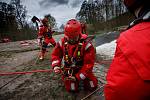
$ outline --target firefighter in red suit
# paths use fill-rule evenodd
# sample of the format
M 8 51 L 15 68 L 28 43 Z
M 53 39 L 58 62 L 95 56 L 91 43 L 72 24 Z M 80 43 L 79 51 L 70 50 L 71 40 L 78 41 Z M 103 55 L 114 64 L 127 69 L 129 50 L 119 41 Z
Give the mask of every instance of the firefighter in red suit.
M 112 63 L 106 77 L 107 81 L 107 83 L 105 86 L 105 96 L 106 100 L 150 100 L 150 4 L 149 0 L 124 0 L 124 3 L 131 12 L 136 16 L 136 20 L 135 20 L 131 23 L 126 31 L 122 32 L 118 40 L 117 41 L 117 45 L 115 55 Z
M 47 46 L 50 42 L 55 48 L 56 43 L 53 37 L 52 38 L 52 33 L 53 35 L 54 31 L 52 31 L 50 27 L 49 28 L 48 19 L 47 18 L 43 18 L 45 19 L 41 20 L 42 24 L 39 29 L 38 36 L 38 40 L 39 44 L 43 47 L 41 47 L 40 59 L 43 60 L 44 59 L 44 55 L 46 51 Z M 42 38 L 44 38 L 43 44 L 42 42 Z
M 91 41 L 87 41 L 87 35 L 81 33 L 81 23 L 74 19 L 70 19 L 65 26 L 64 31 L 64 36 L 56 45 L 52 53 L 52 66 L 54 70 L 55 73 L 59 73 L 62 72 L 62 79 L 65 85 L 66 90 L 70 92 L 73 91 L 78 91 L 79 83 L 83 81 L 84 89 L 91 90 L 95 89 L 97 86 L 97 79 L 94 75 L 92 71 L 94 65 L 95 57 L 95 53 L 93 45 L 92 46 Z

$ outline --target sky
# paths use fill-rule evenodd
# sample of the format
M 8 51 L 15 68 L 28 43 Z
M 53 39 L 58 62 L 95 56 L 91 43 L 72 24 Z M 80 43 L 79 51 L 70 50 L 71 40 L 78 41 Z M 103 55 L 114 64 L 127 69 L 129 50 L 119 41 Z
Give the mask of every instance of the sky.
M 27 15 L 28 15 L 27 20 L 29 20 L 33 17 L 31 16 L 36 16 L 40 18 L 42 18 L 47 14 L 51 14 L 56 20 L 56 22 L 58 25 L 59 28 L 61 24 L 65 24 L 69 19 L 74 18 L 75 18 L 75 17 L 77 13 L 80 9 L 81 5 L 84 0 L 21 0 L 21 2 L 25 7 L 26 5 L 27 12 L 28 10 Z M 9 2 L 11 1 L 9 0 L 0 0 L 0 1 Z

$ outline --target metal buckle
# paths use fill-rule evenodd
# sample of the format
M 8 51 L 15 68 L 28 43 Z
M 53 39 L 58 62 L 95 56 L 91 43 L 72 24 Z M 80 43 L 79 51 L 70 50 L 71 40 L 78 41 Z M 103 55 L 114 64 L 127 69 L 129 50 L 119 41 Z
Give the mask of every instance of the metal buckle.
M 68 71 L 68 75 L 71 76 L 72 76 L 73 72 L 73 69 L 69 69 Z

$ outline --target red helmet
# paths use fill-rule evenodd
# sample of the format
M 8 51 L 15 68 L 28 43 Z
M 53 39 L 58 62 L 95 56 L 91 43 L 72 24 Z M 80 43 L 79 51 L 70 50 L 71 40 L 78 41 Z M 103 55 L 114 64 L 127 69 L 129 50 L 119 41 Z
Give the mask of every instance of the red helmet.
M 133 12 L 142 5 L 145 5 L 147 1 L 148 3 L 148 0 L 123 0 L 125 5 L 129 11 Z
M 79 36 L 81 33 L 81 26 L 80 22 L 74 19 L 72 19 L 68 21 L 64 28 L 64 33 L 66 38 L 67 37 L 69 39 L 73 39 L 77 37 L 79 37 Z

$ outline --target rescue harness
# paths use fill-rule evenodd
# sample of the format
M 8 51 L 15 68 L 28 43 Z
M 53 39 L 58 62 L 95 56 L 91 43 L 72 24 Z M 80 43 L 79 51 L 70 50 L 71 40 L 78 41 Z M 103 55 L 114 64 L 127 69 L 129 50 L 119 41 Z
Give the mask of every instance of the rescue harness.
M 63 72 L 66 77 L 71 76 L 72 76 L 78 72 L 83 65 L 83 51 L 84 39 L 81 39 L 78 44 L 74 51 L 73 52 L 73 56 L 71 57 L 68 52 L 68 48 L 69 50 L 68 45 L 68 41 L 65 41 L 64 46 L 64 55 L 63 53 L 64 59 L 64 63 Z
M 44 33 L 44 37 L 52 38 L 52 33 L 50 29 L 47 29 L 47 32 Z

